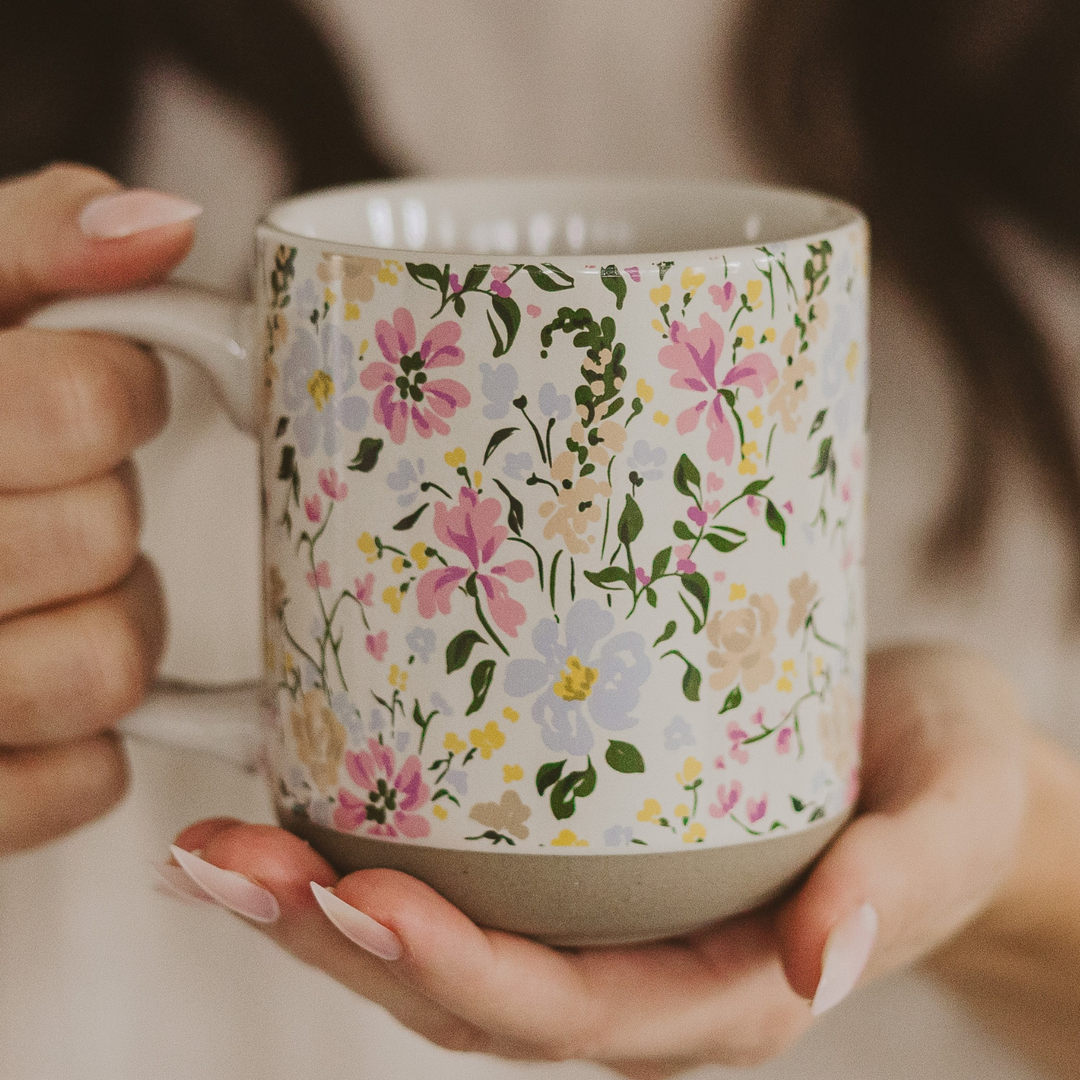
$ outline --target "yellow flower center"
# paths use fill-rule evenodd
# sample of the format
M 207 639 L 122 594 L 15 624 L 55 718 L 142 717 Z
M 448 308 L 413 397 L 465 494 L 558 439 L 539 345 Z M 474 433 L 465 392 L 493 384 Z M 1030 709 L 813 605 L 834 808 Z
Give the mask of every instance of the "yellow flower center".
M 335 390 L 332 378 L 324 371 L 320 369 L 314 372 L 307 384 L 307 389 L 313 400 L 318 411 L 322 411 L 327 400 L 333 395 Z
M 598 669 L 585 666 L 576 656 L 570 656 L 567 661 L 567 667 L 561 673 L 560 679 L 555 682 L 553 689 L 555 694 L 567 701 L 583 701 L 589 697 L 599 674 Z

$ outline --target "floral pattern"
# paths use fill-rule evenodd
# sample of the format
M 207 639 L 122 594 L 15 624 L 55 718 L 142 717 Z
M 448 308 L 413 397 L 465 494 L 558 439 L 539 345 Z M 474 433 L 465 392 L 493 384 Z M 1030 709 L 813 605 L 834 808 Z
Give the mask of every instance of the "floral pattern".
M 602 266 L 584 260 L 416 263 L 307 242 L 265 249 L 264 455 L 266 657 L 277 722 L 271 757 L 281 806 L 336 829 L 392 842 L 581 855 L 735 844 L 808 827 L 846 811 L 857 793 L 861 692 L 866 263 L 862 228 L 846 228 L 807 241 Z

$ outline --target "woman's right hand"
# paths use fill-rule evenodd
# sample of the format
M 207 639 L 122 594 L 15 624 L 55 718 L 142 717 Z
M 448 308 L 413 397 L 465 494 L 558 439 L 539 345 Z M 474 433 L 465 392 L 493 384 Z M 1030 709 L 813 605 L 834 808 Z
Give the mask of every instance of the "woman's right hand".
M 139 498 L 130 454 L 162 428 L 168 412 L 167 386 L 160 361 L 140 346 L 109 335 L 50 331 L 21 325 L 34 308 L 52 299 L 134 287 L 160 281 L 190 249 L 197 207 L 180 199 L 148 192 L 124 192 L 114 180 L 90 168 L 62 165 L 0 184 L 0 655 L 0 855 L 41 844 L 103 814 L 123 796 L 127 771 L 122 748 L 112 729 L 142 698 L 165 646 L 163 594 L 152 566 L 139 553 Z

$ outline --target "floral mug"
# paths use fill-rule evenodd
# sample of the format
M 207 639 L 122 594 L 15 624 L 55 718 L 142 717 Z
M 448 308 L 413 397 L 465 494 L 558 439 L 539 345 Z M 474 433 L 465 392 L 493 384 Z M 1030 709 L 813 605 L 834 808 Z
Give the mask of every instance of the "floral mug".
M 266 663 L 260 741 L 279 820 L 345 871 L 376 866 L 399 868 L 429 883 L 480 923 L 567 945 L 627 942 L 677 934 L 767 901 L 794 880 L 846 820 L 857 791 L 864 650 L 862 563 L 865 457 L 867 231 L 859 213 L 827 198 L 773 189 L 702 182 L 571 181 L 395 182 L 335 189 L 282 202 L 259 228 L 254 309 L 177 287 L 58 304 L 37 316 L 42 325 L 110 330 L 183 353 L 209 371 L 237 424 L 258 434 L 262 450 Z

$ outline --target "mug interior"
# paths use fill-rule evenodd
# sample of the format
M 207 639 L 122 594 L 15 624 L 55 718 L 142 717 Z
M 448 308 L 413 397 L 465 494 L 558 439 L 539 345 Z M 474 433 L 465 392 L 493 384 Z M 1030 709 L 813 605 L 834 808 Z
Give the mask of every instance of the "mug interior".
M 761 186 L 698 181 L 565 179 L 561 180 L 488 180 L 400 181 L 350 186 L 312 193 L 281 203 L 269 213 L 265 224 L 279 231 L 324 242 L 369 248 L 486 255 L 583 256 L 684 252 L 773 243 L 819 234 L 859 221 L 858 212 L 846 204 L 814 194 Z

